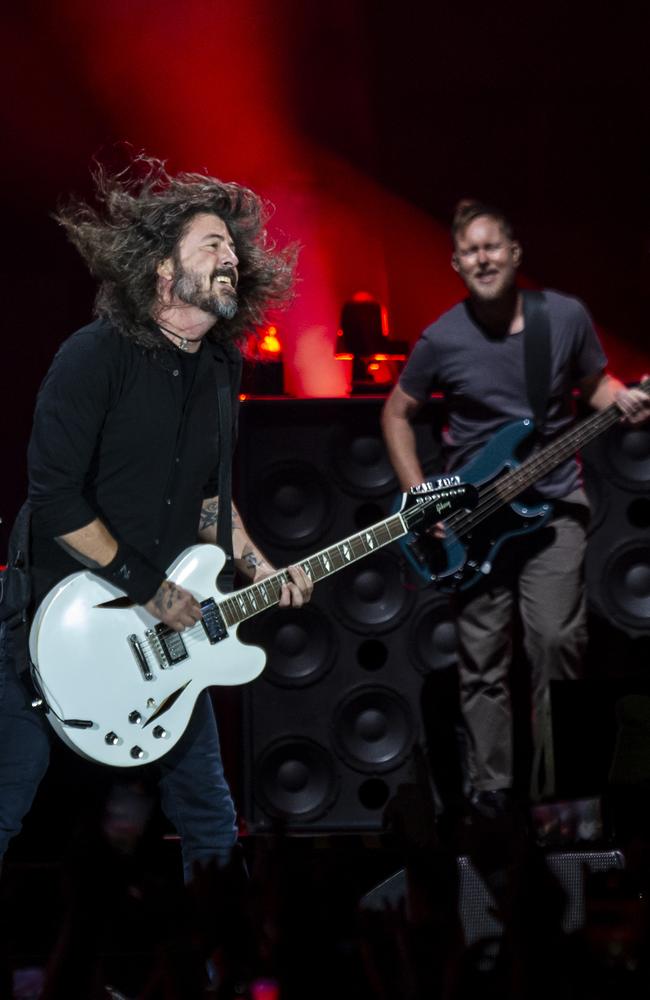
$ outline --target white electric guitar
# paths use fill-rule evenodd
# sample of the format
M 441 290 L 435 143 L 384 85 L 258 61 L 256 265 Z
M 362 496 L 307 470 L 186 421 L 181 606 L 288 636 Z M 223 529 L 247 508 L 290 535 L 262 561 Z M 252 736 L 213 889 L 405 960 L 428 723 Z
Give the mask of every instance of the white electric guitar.
M 183 734 L 200 690 L 212 685 L 238 685 L 255 679 L 265 667 L 265 653 L 261 648 L 240 642 L 235 632 L 239 623 L 277 604 L 288 577 L 286 569 L 229 595 L 210 596 L 226 557 L 218 546 L 200 544 L 184 550 L 169 569 L 167 578 L 190 591 L 202 605 L 202 619 L 179 634 L 125 598 L 122 591 L 86 570 L 64 578 L 46 597 L 35 615 L 29 638 L 34 679 L 48 708 L 47 718 L 60 737 L 82 756 L 110 765 L 125 767 L 153 762 L 170 750 Z M 299 563 L 314 583 L 427 523 L 434 523 L 460 509 L 472 509 L 478 501 L 477 490 L 452 476 L 414 489 L 404 497 L 400 512 Z

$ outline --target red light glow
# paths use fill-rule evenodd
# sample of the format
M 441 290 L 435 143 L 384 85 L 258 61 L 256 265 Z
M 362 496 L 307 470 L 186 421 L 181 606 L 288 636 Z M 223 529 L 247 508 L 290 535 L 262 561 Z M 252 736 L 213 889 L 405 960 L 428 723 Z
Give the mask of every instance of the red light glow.
M 281 343 L 278 337 L 277 327 L 273 326 L 269 326 L 260 341 L 259 348 L 261 353 L 270 354 L 280 354 L 282 350 Z
M 48 169 L 57 173 L 50 185 L 62 192 L 76 189 L 94 153 L 102 157 L 116 139 L 168 160 L 170 170 L 205 170 L 227 180 L 234 179 L 258 190 L 276 209 L 268 234 L 280 244 L 294 239 L 303 246 L 298 267 L 299 293 L 283 318 L 281 345 L 287 390 L 297 396 L 346 395 L 346 383 L 334 356 L 341 305 L 348 300 L 380 302 L 382 335 L 389 335 L 413 344 L 423 328 L 465 295 L 465 289 L 449 265 L 450 247 L 448 228 L 405 198 L 401 198 L 318 140 L 302 125 L 294 75 L 300 62 L 291 50 L 296 38 L 273 6 L 247 0 L 231 5 L 195 0 L 180 6 L 176 0 L 159 0 L 154 18 L 149 5 L 120 0 L 104 5 L 72 0 L 39 6 L 40 33 L 23 32 L 19 17 L 5 24 L 5 48 L 12 52 L 13 91 L 21 97 L 6 107 L 12 140 L 11 168 L 26 186 L 40 184 L 46 152 Z M 621 343 L 614 332 L 604 337 L 614 372 L 624 379 L 638 377 L 648 364 L 638 345 Z M 339 4 L 337 14 L 353 27 L 357 5 Z M 365 81 L 350 74 L 351 100 L 364 93 Z M 278 348 L 269 340 L 265 352 L 277 356 Z M 152 73 L 151 66 L 164 67 L 164 73 Z

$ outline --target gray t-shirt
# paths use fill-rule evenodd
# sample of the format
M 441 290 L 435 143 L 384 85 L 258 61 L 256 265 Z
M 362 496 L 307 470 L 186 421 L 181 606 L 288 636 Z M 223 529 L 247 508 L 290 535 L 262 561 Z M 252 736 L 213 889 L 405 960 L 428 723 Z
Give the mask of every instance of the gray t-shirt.
M 424 331 L 413 350 L 399 380 L 402 390 L 417 400 L 425 401 L 431 392 L 440 391 L 445 395 L 450 423 L 444 437 L 447 470 L 457 469 L 467 464 L 503 425 L 532 416 L 526 388 L 523 352 L 524 332 L 497 337 L 488 334 L 474 318 L 466 300 L 445 313 Z M 544 291 L 549 310 L 551 354 L 551 384 L 546 421 L 540 435 L 540 444 L 556 437 L 573 422 L 572 390 L 582 378 L 596 374 L 605 368 L 607 360 L 587 311 L 577 299 L 552 291 Z M 565 497 L 579 486 L 579 467 L 574 459 L 564 462 L 535 485 L 538 493 L 553 498 Z

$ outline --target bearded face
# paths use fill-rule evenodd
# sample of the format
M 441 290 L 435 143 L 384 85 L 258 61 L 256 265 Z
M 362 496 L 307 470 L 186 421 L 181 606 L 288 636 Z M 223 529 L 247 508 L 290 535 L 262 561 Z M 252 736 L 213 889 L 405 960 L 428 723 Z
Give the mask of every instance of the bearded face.
M 171 280 L 169 291 L 173 302 L 197 308 L 218 319 L 232 319 L 238 310 L 238 259 L 233 238 L 225 222 L 214 213 L 198 213 L 189 222 L 171 257 L 160 265 L 159 274 Z
M 217 267 L 207 274 L 183 267 L 181 263 L 177 262 L 171 289 L 173 296 L 185 304 L 194 306 L 220 319 L 228 320 L 234 317 L 238 308 L 238 299 L 236 289 L 237 274 L 233 267 Z

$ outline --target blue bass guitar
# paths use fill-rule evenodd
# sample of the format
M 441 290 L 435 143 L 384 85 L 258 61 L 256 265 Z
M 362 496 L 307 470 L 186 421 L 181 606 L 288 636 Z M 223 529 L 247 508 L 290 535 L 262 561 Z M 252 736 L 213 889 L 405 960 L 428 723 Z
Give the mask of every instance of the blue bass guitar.
M 550 501 L 527 503 L 518 498 L 541 478 L 619 420 L 622 412 L 613 404 L 579 423 L 520 463 L 515 456 L 518 448 L 534 430 L 533 420 L 526 419 L 509 424 L 499 431 L 472 462 L 440 480 L 433 479 L 430 484 L 435 487 L 437 482 L 451 483 L 456 475 L 457 481 L 477 486 L 479 501 L 473 510 L 456 512 L 444 521 L 445 537 L 439 541 L 428 535 L 407 535 L 400 543 L 409 559 L 419 573 L 442 590 L 451 592 L 469 588 L 490 572 L 500 549 L 505 543 L 541 528 L 551 518 L 553 507 Z M 639 387 L 650 395 L 650 379 L 645 379 Z

